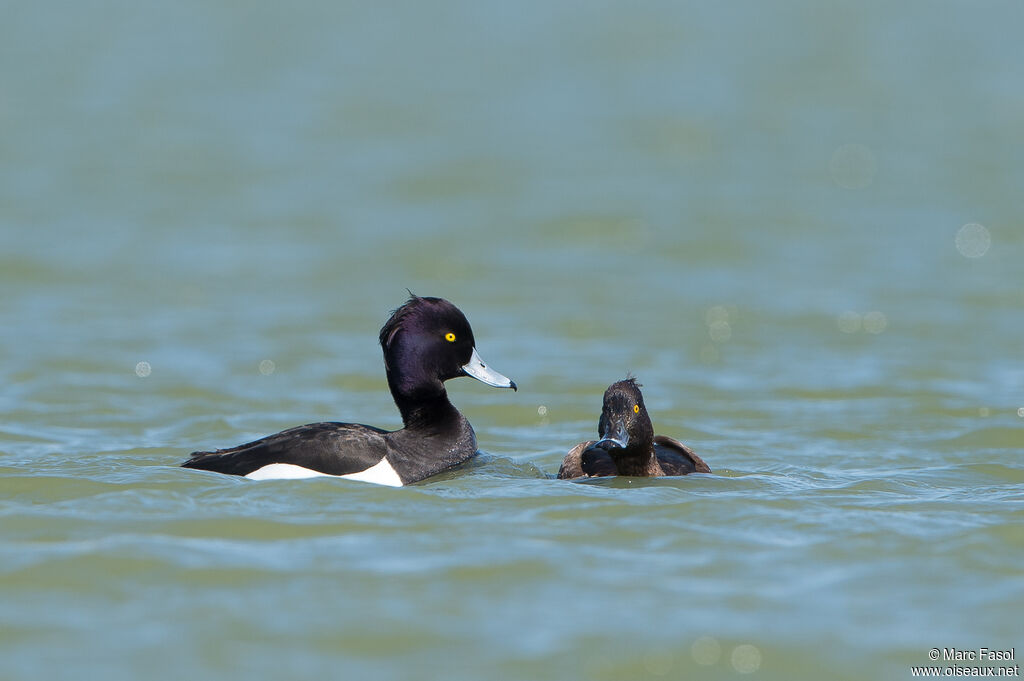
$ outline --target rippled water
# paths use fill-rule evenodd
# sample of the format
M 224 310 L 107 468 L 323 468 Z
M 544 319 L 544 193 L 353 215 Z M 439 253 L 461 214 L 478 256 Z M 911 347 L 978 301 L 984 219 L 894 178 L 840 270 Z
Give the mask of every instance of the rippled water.
M 7 8 L 0 35 L 0 529 L 0 679 L 262 678 L 635 679 L 652 678 L 905 679 L 933 648 L 1021 647 L 1024 546 L 1024 229 L 1024 99 L 1019 54 L 1020 4 L 776 2 L 753 5 L 559 3 L 413 5 L 180 3 L 161 7 L 113 2 L 100 8 L 38 4 Z M 463 469 L 402 490 L 336 480 L 254 482 L 177 468 L 187 453 L 326 418 L 397 427 L 375 334 L 406 289 L 450 298 L 469 315 L 483 358 L 522 387 L 515 394 L 460 380 L 449 384 L 453 400 L 473 422 L 484 455 Z M 595 433 L 602 390 L 630 370 L 639 377 L 657 430 L 692 444 L 715 472 L 678 479 L 565 482 L 552 479 L 564 450 Z

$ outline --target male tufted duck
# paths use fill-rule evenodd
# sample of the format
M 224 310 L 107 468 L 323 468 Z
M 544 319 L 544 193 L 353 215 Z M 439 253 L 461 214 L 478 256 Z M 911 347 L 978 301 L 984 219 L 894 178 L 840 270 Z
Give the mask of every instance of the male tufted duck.
M 443 381 L 466 374 L 488 385 L 516 390 L 515 383 L 487 366 L 477 352 L 471 327 L 461 311 L 445 299 L 413 296 L 393 313 L 380 331 L 379 339 L 383 352 L 388 385 L 404 422 L 404 428 L 392 432 L 361 424 L 332 422 L 316 423 L 293 428 L 236 447 L 208 452 L 194 452 L 182 466 L 259 479 L 334 476 L 398 487 L 420 481 L 472 458 L 477 452 L 475 433 L 469 422 L 449 401 Z

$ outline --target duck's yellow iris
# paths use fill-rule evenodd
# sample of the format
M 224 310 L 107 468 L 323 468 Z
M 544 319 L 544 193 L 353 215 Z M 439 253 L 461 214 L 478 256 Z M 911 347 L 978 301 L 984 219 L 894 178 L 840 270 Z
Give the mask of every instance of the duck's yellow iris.
M 634 405 L 633 409 L 634 413 L 639 413 L 640 407 L 639 409 L 639 405 Z
M 449 342 L 454 342 L 456 339 L 455 333 L 449 332 L 445 334 L 445 339 Z

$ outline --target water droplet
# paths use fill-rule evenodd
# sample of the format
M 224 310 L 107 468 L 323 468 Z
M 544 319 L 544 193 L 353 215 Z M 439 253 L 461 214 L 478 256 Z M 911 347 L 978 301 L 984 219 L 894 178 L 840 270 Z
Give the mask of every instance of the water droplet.
M 980 224 L 976 223 L 968 223 L 959 229 L 955 238 L 956 249 L 965 257 L 972 258 L 979 258 L 985 255 L 991 246 L 991 236 L 987 228 Z
M 1017 415 L 1022 418 L 1024 418 L 1024 407 L 1021 407 L 1017 409 Z
M 887 327 L 887 317 L 882 313 L 877 311 L 873 311 L 865 314 L 863 318 L 863 327 L 866 332 L 872 334 L 881 334 Z
M 854 311 L 845 311 L 837 318 L 837 325 L 840 331 L 844 333 L 850 334 L 858 332 L 861 328 L 862 320 L 860 314 Z
M 702 636 L 695 640 L 691 647 L 691 653 L 697 664 L 704 666 L 710 666 L 715 664 L 719 659 L 721 655 L 721 647 L 719 643 L 715 638 L 708 636 Z
M 272 374 L 276 368 L 276 363 L 269 359 L 263 359 L 259 364 L 259 373 L 265 376 Z
M 708 309 L 705 314 L 705 321 L 708 326 L 712 326 L 716 323 L 722 322 L 727 323 L 729 322 L 729 311 L 725 306 L 719 305 L 715 305 Z
M 539 416 L 543 417 L 547 415 L 548 411 L 548 408 L 544 405 L 539 405 L 537 408 L 537 412 Z
M 717 321 L 709 325 L 708 333 L 711 339 L 717 343 L 727 342 L 731 337 L 731 327 L 727 321 Z
M 743 644 L 734 648 L 731 655 L 730 660 L 733 667 L 737 672 L 744 674 L 749 674 L 758 670 L 761 664 L 762 659 L 760 650 L 755 646 L 748 644 Z
M 829 162 L 829 169 L 833 179 L 837 185 L 849 189 L 863 189 L 872 183 L 877 168 L 874 155 L 869 148 L 860 144 L 847 144 L 836 149 Z
M 145 361 L 141 361 L 136 364 L 135 368 L 135 372 L 138 377 L 143 378 L 150 376 L 151 372 L 151 365 Z

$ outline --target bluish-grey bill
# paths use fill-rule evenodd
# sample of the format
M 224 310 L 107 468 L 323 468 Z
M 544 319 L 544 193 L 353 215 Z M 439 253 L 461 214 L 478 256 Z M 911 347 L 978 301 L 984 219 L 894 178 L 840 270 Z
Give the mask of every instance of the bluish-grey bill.
M 512 380 L 488 367 L 483 361 L 474 347 L 470 361 L 461 368 L 465 374 L 493 387 L 517 389 L 516 385 Z

